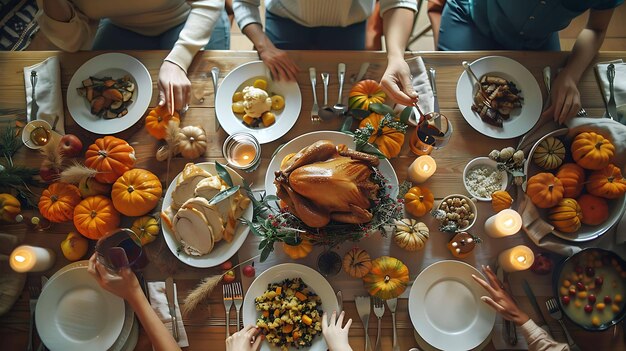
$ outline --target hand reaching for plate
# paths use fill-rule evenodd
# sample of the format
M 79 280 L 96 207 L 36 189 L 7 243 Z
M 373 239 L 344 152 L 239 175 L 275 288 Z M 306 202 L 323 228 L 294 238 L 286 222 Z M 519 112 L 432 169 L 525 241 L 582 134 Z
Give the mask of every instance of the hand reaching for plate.
M 159 100 L 158 104 L 161 106 L 165 105 L 170 114 L 177 110 L 185 110 L 189 103 L 191 94 L 191 84 L 184 70 L 174 63 L 168 61 L 164 61 L 160 69 L 158 78 Z
M 542 117 L 546 116 L 554 118 L 554 121 L 560 124 L 564 124 L 569 119 L 576 116 L 581 107 L 580 93 L 577 87 L 577 84 L 573 77 L 564 70 L 557 75 L 557 76 L 551 88 L 551 105 L 542 113 Z
M 259 349 L 262 340 L 265 337 L 261 334 L 259 334 L 260 331 L 257 326 L 249 325 L 230 336 L 226 340 L 226 351 L 254 351 Z
M 506 319 L 513 322 L 519 327 L 529 320 L 528 315 L 520 309 L 512 298 L 504 289 L 502 282 L 500 282 L 489 266 L 482 266 L 483 270 L 487 276 L 488 282 L 472 274 L 472 278 L 486 290 L 491 295 L 481 297 L 481 300 L 489 305 Z

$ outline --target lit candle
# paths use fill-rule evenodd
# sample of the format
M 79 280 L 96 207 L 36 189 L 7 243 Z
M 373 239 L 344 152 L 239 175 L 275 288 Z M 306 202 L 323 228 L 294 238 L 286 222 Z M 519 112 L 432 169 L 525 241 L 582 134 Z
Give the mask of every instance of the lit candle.
M 519 245 L 504 251 L 499 255 L 498 260 L 499 265 L 504 271 L 509 272 L 521 271 L 530 268 L 534 261 L 534 255 L 531 249 L 523 245 Z
M 509 236 L 517 233 L 521 229 L 522 221 L 520 214 L 514 210 L 510 209 L 505 209 L 492 216 L 485 221 L 485 230 L 490 237 L 497 238 Z
M 253 135 L 246 133 L 234 133 L 225 140 L 223 147 L 223 154 L 227 161 L 232 167 L 248 172 L 253 171 L 258 166 L 260 159 L 260 145 L 257 139 Z
M 235 146 L 232 151 L 231 157 L 231 161 L 236 164 L 240 167 L 244 167 L 248 166 L 253 162 L 256 155 L 256 149 L 254 145 L 249 143 L 242 143 Z
M 408 175 L 411 180 L 416 183 L 422 183 L 429 179 L 435 172 L 437 167 L 435 159 L 428 155 L 424 155 L 419 157 L 415 159 L 411 165 L 409 166 Z
M 53 266 L 55 257 L 54 252 L 46 248 L 23 245 L 14 249 L 10 256 L 10 265 L 13 270 L 17 272 L 38 272 L 48 270 Z

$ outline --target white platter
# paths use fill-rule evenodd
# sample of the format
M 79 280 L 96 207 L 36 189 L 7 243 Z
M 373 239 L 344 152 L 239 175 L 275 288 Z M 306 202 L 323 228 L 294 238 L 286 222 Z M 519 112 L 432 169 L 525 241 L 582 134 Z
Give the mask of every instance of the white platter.
M 479 115 L 472 110 L 473 98 L 476 91 L 475 81 L 464 70 L 458 81 L 456 91 L 457 104 L 465 120 L 477 131 L 487 136 L 498 139 L 506 139 L 518 137 L 526 133 L 538 122 L 542 109 L 542 97 L 540 88 L 534 76 L 520 63 L 510 58 L 498 56 L 487 56 L 479 59 L 471 63 L 471 68 L 479 79 L 486 74 L 491 74 L 515 83 L 523 98 L 522 107 L 513 111 L 509 120 L 504 121 L 502 127 L 496 127 L 482 121 Z
M 445 260 L 434 263 L 422 271 L 413 283 L 409 296 L 409 313 L 414 328 L 427 343 L 440 350 L 470 350 L 484 342 L 490 335 L 495 322 L 495 311 L 479 298 L 488 294 L 481 286 L 472 279 L 471 274 L 484 277 L 477 269 L 463 262 L 454 260 Z
M 269 71 L 262 61 L 255 61 L 240 65 L 231 71 L 223 80 L 219 86 L 216 96 L 216 105 L 215 110 L 219 123 L 229 135 L 239 132 L 246 132 L 252 134 L 262 144 L 272 142 L 285 134 L 292 128 L 301 112 L 302 98 L 298 84 L 294 81 L 273 81 L 270 76 Z M 269 127 L 251 128 L 244 125 L 241 118 L 232 111 L 232 97 L 236 91 L 240 91 L 246 86 L 252 86 L 253 82 L 261 77 L 268 82 L 268 92 L 284 96 L 286 106 L 280 111 L 274 111 L 277 121 Z
M 338 310 L 338 303 L 333 289 L 327 280 L 319 273 L 313 269 L 307 266 L 293 263 L 284 263 L 272 267 L 262 272 L 252 283 L 248 289 L 245 296 L 242 309 L 244 325 L 255 325 L 259 314 L 255 306 L 255 298 L 262 295 L 267 288 L 268 284 L 279 282 L 286 279 L 300 278 L 320 297 L 322 310 L 329 314 Z M 320 332 L 314 339 L 309 351 L 323 351 L 327 350 L 327 346 Z M 271 347 L 265 340 L 261 345 L 261 350 L 266 351 L 278 351 L 279 347 Z
M 88 272 L 85 266 L 79 269 L 70 269 L 62 273 L 47 283 L 39 298 L 36 309 L 35 318 L 37 329 L 41 338 L 47 347 L 53 350 L 79 351 L 89 349 L 105 350 L 113 346 L 123 328 L 125 317 L 125 305 L 122 299 L 102 289 Z
M 149 106 L 152 95 L 152 79 L 146 67 L 137 59 L 126 54 L 116 53 L 107 53 L 95 57 L 86 62 L 75 72 L 70 81 L 67 91 L 67 107 L 72 117 L 80 126 L 88 131 L 98 134 L 107 135 L 118 133 L 132 127 L 144 114 Z M 90 104 L 85 97 L 79 95 L 76 89 L 82 87 L 82 81 L 92 76 L 100 78 L 107 76 L 117 79 L 129 74 L 136 87 L 132 98 L 133 102 L 128 107 L 128 113 L 123 117 L 111 119 L 101 118 L 90 113 Z
M 273 157 L 268 166 L 265 178 L 265 190 L 267 195 L 276 195 L 276 188 L 273 182 L 275 178 L 274 173 L 280 169 L 280 164 L 284 157 L 291 153 L 297 152 L 317 141 L 322 140 L 329 140 L 335 144 L 344 144 L 353 150 L 356 146 L 352 136 L 341 132 L 333 131 L 317 131 L 304 134 L 290 141 L 280 148 Z M 395 198 L 398 193 L 398 181 L 397 176 L 390 162 L 386 159 L 381 159 L 378 168 L 388 181 L 388 185 L 392 186 L 390 193 L 391 198 Z
M 226 261 L 236 253 L 244 242 L 249 232 L 248 226 L 238 222 L 233 240 L 230 244 L 223 240 L 215 244 L 213 250 L 208 254 L 201 256 L 192 256 L 178 249 L 180 244 L 176 239 L 173 233 L 167 225 L 162 226 L 165 241 L 171 252 L 182 262 L 193 267 L 204 268 L 216 266 Z M 172 181 L 169 185 L 163 200 L 163 209 L 167 209 L 172 204 L 172 194 L 181 175 L 180 172 Z M 243 185 L 243 178 L 228 166 L 224 165 L 224 167 L 229 173 L 234 185 Z M 214 162 L 197 163 L 196 165 L 214 175 L 218 174 L 217 173 Z M 253 210 L 251 203 L 248 208 L 243 212 L 242 217 L 252 221 Z M 245 194 L 242 189 L 242 193 Z

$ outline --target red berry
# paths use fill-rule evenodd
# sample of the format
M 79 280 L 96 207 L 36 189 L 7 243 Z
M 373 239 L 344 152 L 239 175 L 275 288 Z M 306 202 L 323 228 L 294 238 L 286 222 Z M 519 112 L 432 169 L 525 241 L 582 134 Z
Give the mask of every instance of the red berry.
M 235 277 L 235 273 L 231 270 L 228 270 L 223 277 L 223 281 L 226 283 L 230 283 L 234 281 L 236 276 Z
M 593 277 L 595 274 L 595 269 L 593 267 L 589 266 L 588 265 L 585 269 L 585 274 L 590 277 Z
M 581 282 L 578 282 L 576 285 L 577 290 L 580 291 L 585 291 L 586 289 L 585 285 Z
M 603 285 L 603 277 L 596 277 L 595 279 L 595 283 L 596 287 L 599 287 Z
M 233 265 L 231 261 L 226 261 L 220 265 L 220 268 L 223 270 L 228 270 L 232 269 Z
M 570 296 L 562 296 L 561 300 L 563 305 L 567 305 L 569 304 L 571 300 Z
M 592 294 L 588 295 L 588 300 L 590 304 L 594 304 L 596 301 L 596 296 Z
M 576 290 L 572 288 L 570 288 L 569 291 L 569 295 L 573 296 L 576 295 Z
M 591 313 L 593 311 L 593 307 L 591 305 L 587 304 L 586 306 L 585 304 L 584 311 L 587 313 Z
M 607 295 L 608 296 L 605 296 L 603 300 L 604 300 L 604 303 L 608 305 L 612 303 L 612 299 L 611 297 Z
M 247 277 L 254 277 L 255 275 L 255 270 L 254 266 L 250 265 L 246 265 L 243 269 L 243 275 Z

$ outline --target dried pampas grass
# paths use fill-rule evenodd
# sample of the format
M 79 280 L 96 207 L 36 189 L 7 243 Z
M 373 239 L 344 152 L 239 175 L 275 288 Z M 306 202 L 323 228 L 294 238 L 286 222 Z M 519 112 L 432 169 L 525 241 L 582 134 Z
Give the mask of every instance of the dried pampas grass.
M 60 152 L 58 147 L 59 143 L 58 139 L 51 139 L 47 144 L 40 149 L 41 154 L 45 157 L 42 163 L 42 168 L 58 169 L 59 170 L 63 168 L 63 164 L 64 158 Z
M 74 164 L 61 172 L 60 177 L 60 181 L 63 182 L 73 184 L 77 184 L 86 179 L 93 177 L 99 172 L 91 168 L 85 166 L 75 161 Z

